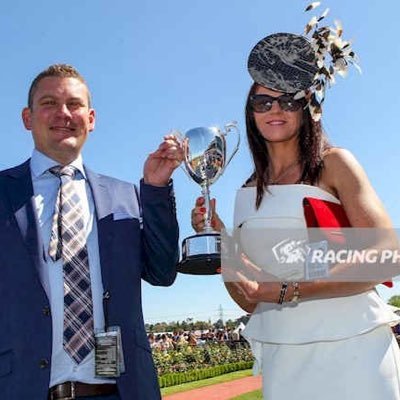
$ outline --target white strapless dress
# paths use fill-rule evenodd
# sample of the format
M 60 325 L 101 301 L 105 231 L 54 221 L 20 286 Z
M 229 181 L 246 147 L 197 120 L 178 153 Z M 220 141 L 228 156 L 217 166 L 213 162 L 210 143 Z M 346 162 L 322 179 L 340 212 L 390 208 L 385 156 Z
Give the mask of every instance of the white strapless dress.
M 265 400 L 400 400 L 400 351 L 390 326 L 397 324 L 400 320 L 381 299 L 375 289 L 361 294 L 351 296 L 317 300 L 301 301 L 298 305 L 282 307 L 274 303 L 259 303 L 252 315 L 243 333 L 251 345 L 256 360 L 255 369 L 263 373 L 263 392 Z M 339 203 L 338 199 L 316 186 L 302 185 L 272 185 L 265 194 L 261 205 L 257 211 L 255 205 L 256 189 L 252 187 L 240 189 L 237 194 L 235 205 L 234 228 L 265 225 L 266 229 L 278 226 L 280 219 L 286 227 L 290 226 L 296 229 L 306 228 L 303 212 L 302 201 L 304 197 L 313 197 Z M 256 237 L 251 237 L 248 243 L 243 243 L 244 247 L 258 249 L 257 253 L 265 246 L 263 235 L 258 235 L 258 246 Z M 241 232 L 242 241 L 246 242 L 246 231 Z M 255 261 L 259 254 L 247 254 Z

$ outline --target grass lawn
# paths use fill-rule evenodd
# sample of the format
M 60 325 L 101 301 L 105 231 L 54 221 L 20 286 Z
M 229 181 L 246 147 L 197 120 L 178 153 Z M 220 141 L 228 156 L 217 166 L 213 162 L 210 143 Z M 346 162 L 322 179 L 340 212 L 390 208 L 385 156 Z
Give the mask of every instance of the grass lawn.
M 182 392 L 203 387 L 220 383 L 228 382 L 236 379 L 243 378 L 248 376 L 252 376 L 252 369 L 238 371 L 227 374 L 224 374 L 216 377 L 202 380 L 169 387 L 160 389 L 162 396 L 170 395 L 176 393 Z M 248 400 L 253 400 L 254 399 L 249 397 Z M 255 400 L 259 398 L 254 397 Z M 261 399 L 263 397 L 258 397 Z
M 263 400 L 262 393 L 261 389 L 256 391 L 250 392 L 246 394 L 241 395 L 233 398 L 230 400 Z

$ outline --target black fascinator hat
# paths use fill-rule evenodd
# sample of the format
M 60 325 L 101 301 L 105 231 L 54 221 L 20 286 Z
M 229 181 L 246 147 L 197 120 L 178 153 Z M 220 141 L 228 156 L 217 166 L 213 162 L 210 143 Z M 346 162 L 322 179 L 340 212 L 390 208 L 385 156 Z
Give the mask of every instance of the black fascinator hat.
M 271 89 L 286 93 L 294 94 L 311 87 L 318 69 L 316 55 L 308 39 L 302 36 L 289 33 L 275 33 L 264 38 L 257 43 L 251 51 L 248 61 L 248 70 L 253 80 L 260 85 L 265 86 Z
M 340 22 L 335 21 L 333 26 L 320 26 L 320 22 L 327 17 L 330 9 L 326 9 L 321 15 L 312 17 L 306 26 L 303 35 L 288 33 L 275 33 L 265 37 L 256 44 L 251 51 L 248 60 L 248 70 L 255 83 L 273 90 L 290 94 L 296 99 L 304 98 L 307 93 L 308 105 L 312 118 L 316 121 L 320 120 L 322 113 L 322 104 L 325 98 L 325 89 L 335 83 L 335 74 L 346 77 L 349 64 L 353 65 L 360 71 L 357 61 L 357 57 L 351 47 L 351 43 L 342 39 L 343 30 Z M 313 10 L 319 6 L 321 2 L 317 1 L 310 4 L 305 11 Z

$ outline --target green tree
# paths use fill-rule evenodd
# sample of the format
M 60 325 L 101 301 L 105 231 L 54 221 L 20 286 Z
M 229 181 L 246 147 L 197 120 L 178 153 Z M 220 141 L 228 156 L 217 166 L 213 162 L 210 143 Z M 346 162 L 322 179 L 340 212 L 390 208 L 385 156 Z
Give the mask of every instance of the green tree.
M 389 304 L 396 307 L 400 307 L 400 295 L 396 295 L 392 296 L 388 301 L 388 305 Z
M 212 328 L 212 324 L 205 321 L 196 321 L 194 324 L 194 330 L 205 330 L 210 329 Z
M 236 322 L 231 319 L 230 319 L 225 322 L 225 327 L 229 329 L 235 329 L 237 325 Z
M 222 319 L 218 319 L 214 324 L 214 328 L 217 329 L 222 329 L 224 328 L 224 324 Z
M 163 332 L 167 332 L 168 330 L 168 324 L 165 322 L 157 322 L 153 327 L 152 332 L 157 333 Z

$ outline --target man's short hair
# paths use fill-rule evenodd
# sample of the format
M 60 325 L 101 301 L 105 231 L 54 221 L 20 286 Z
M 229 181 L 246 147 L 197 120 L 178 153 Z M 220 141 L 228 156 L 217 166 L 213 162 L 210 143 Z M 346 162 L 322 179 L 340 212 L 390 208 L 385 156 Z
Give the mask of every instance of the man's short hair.
M 28 99 L 28 107 L 32 109 L 33 102 L 33 98 L 38 85 L 41 80 L 47 77 L 68 78 L 76 78 L 81 82 L 87 87 L 88 95 L 88 103 L 91 108 L 91 96 L 86 82 L 82 75 L 73 66 L 66 64 L 53 64 L 46 69 L 39 73 L 32 82 L 29 90 Z

